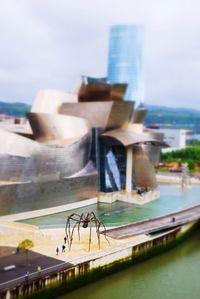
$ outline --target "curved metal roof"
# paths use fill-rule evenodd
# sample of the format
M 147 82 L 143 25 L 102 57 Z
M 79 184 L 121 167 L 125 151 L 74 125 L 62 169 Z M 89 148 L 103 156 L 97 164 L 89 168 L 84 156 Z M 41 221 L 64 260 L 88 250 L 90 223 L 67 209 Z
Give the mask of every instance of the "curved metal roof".
M 133 116 L 133 121 L 131 122 L 136 123 L 143 124 L 144 122 L 145 117 L 147 113 L 147 110 L 143 108 L 142 110 L 141 108 L 136 110 L 135 109 Z
M 149 143 L 157 145 L 157 146 L 168 147 L 168 146 L 165 142 L 159 141 L 155 139 L 150 136 L 148 136 L 148 133 L 143 133 L 139 134 L 132 131 L 127 130 L 123 129 L 117 129 L 115 130 L 108 131 L 100 135 L 104 138 L 114 139 L 116 141 L 126 147 L 130 145 L 145 143 Z

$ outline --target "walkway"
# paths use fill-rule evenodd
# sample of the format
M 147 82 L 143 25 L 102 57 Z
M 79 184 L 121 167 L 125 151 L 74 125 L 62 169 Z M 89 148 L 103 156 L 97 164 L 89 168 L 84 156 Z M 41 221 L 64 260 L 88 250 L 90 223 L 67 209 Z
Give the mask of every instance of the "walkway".
M 136 222 L 132 224 L 122 226 L 118 228 L 108 229 L 106 233 L 109 237 L 116 239 L 121 239 L 130 237 L 136 235 L 154 232 L 174 227 L 185 224 L 190 222 L 195 221 L 200 219 L 200 205 L 197 205 L 190 208 L 163 216 L 139 222 Z M 174 221 L 172 221 L 172 220 L 174 216 Z
M 64 263 L 58 259 L 48 257 L 44 255 L 39 254 L 35 252 L 30 251 L 29 253 L 28 266 L 27 263 L 26 258 L 26 254 L 11 254 L 0 258 L 0 285 L 5 282 L 16 278 L 17 277 L 24 276 L 27 271 L 31 272 L 29 273 L 37 272 L 37 268 L 39 264 L 40 265 L 42 270 L 48 267 L 57 266 Z M 8 271 L 4 271 L 3 268 L 10 265 L 15 265 L 16 267 L 15 269 Z M 71 266 L 70 262 L 69 264 L 68 262 L 69 266 Z

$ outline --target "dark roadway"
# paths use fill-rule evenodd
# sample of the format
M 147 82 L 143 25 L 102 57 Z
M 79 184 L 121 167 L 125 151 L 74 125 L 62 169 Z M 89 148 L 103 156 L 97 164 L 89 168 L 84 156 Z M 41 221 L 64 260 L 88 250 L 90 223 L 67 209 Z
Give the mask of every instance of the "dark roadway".
M 29 259 L 29 264 L 27 264 L 26 258 L 26 254 L 24 253 L 12 253 L 13 251 L 15 252 L 15 248 L 12 248 L 6 247 L 8 251 L 9 255 L 5 256 L 6 255 L 0 257 L 0 284 L 8 281 L 25 275 L 28 270 L 30 274 L 34 272 L 37 272 L 37 267 L 41 265 L 41 270 L 48 268 L 52 266 L 59 265 L 63 264 L 63 261 L 40 254 L 30 251 L 28 255 Z M 7 271 L 3 270 L 4 266 L 15 265 L 16 267 L 15 269 Z M 69 262 L 68 265 L 66 263 L 66 266 L 72 266 Z M 0 248 L 3 249 L 3 247 Z M 1 289 L 1 284 L 0 287 Z

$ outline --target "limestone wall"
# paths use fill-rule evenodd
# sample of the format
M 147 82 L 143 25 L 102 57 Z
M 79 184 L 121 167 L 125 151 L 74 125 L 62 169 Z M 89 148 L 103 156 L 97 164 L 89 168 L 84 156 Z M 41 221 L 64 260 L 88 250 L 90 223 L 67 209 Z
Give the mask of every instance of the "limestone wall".
M 110 273 L 114 273 L 118 270 L 146 259 L 173 246 L 184 237 L 186 237 L 195 226 L 197 224 L 193 222 L 188 225 L 183 226 L 156 236 L 149 240 L 136 245 L 129 242 L 123 244 L 116 248 L 112 248 L 109 250 L 98 252 L 100 254 L 87 256 L 85 258 L 73 260 L 74 262 L 63 264 L 43 270 L 40 276 L 36 273 L 31 274 L 28 282 L 24 282 L 24 278 L 20 278 L 16 281 L 5 284 L 0 289 L 0 299 L 25 298 L 28 294 L 32 298 L 45 298 L 46 295 L 49 298 L 54 298 L 58 296 L 97 279 L 101 278 Z

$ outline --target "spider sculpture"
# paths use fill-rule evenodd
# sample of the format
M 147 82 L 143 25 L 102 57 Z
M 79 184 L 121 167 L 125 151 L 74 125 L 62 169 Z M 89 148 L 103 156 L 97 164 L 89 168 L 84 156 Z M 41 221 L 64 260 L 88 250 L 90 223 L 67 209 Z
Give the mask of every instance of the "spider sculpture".
M 90 230 L 89 237 L 89 250 L 90 252 L 91 242 L 92 224 L 95 224 L 96 232 L 98 240 L 98 246 L 100 250 L 100 227 L 102 226 L 104 230 L 104 234 L 105 238 L 110 245 L 109 241 L 106 236 L 106 228 L 104 224 L 97 218 L 94 212 L 90 212 L 85 215 L 82 213 L 81 215 L 74 213 L 68 216 L 67 218 L 65 231 L 69 250 L 71 250 L 71 248 L 73 240 L 73 235 L 76 227 L 78 230 L 78 237 L 80 242 L 80 227 L 87 228 L 89 225 Z M 71 226 L 71 222 L 76 222 L 72 225 L 74 226 Z

